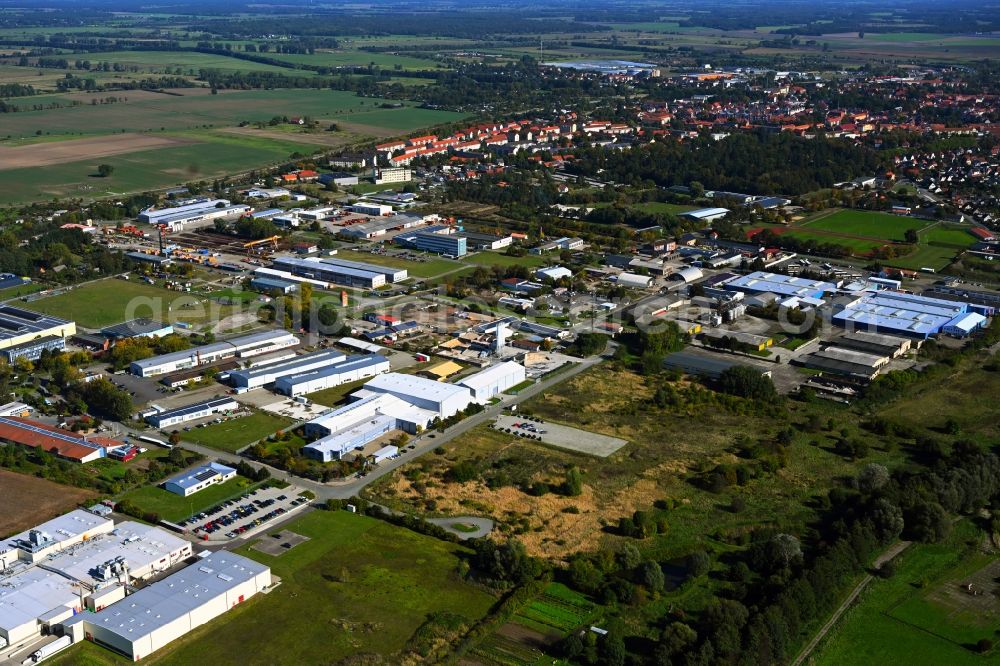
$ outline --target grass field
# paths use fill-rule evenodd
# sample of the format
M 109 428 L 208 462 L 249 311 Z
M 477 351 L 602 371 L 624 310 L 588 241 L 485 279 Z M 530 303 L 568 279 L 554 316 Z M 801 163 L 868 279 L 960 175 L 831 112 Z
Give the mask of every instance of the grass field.
M 966 520 L 956 525 L 951 536 L 942 543 L 914 545 L 897 558 L 897 573 L 889 580 L 876 579 L 866 590 L 857 604 L 851 608 L 810 661 L 821 666 L 862 663 L 873 664 L 907 663 L 956 665 L 996 663 L 996 659 L 977 655 L 964 646 L 981 638 L 994 638 L 993 631 L 997 626 L 995 615 L 984 623 L 983 618 L 932 600 L 934 596 L 984 565 L 985 557 L 967 543 L 979 544 L 983 534 Z
M 489 251 L 482 251 L 463 259 L 464 263 L 488 266 L 499 266 L 503 267 L 516 266 L 524 266 L 530 268 L 535 268 L 543 266 L 547 263 L 544 256 L 527 254 L 520 257 L 510 256 L 503 252 Z
M 233 419 L 201 428 L 193 428 L 189 431 L 183 433 L 181 439 L 223 451 L 234 452 L 289 426 L 294 422 L 289 419 L 263 412 L 256 412 L 248 416 Z
M 188 497 L 183 497 L 157 486 L 146 486 L 129 492 L 117 498 L 119 500 L 128 499 L 145 512 L 155 512 L 163 519 L 173 522 L 180 521 L 244 492 L 254 485 L 248 479 L 239 476 L 224 483 L 211 486 Z
M 927 221 L 878 212 L 854 210 L 840 210 L 830 215 L 822 216 L 804 224 L 804 228 L 887 241 L 905 241 L 905 231 L 911 229 L 921 229 L 933 223 Z
M 64 293 L 31 301 L 23 306 L 28 309 L 75 321 L 78 325 L 90 328 L 99 328 L 124 321 L 128 318 L 147 317 L 153 314 L 155 318 L 163 318 L 169 303 L 178 297 L 178 293 L 133 280 L 127 281 L 110 278 L 105 280 L 89 283 Z M 139 304 L 150 301 L 163 304 L 156 306 L 159 312 L 154 312 L 148 307 Z M 133 311 L 129 313 L 130 303 Z
M 356 261 L 370 263 L 391 268 L 406 269 L 411 277 L 429 278 L 437 276 L 449 271 L 461 268 L 461 264 L 455 261 L 439 258 L 434 255 L 426 255 L 427 261 L 421 262 L 395 257 L 343 249 L 339 249 L 336 258 L 352 261 Z
M 353 382 L 351 382 L 305 395 L 309 400 L 320 405 L 331 407 L 335 406 L 339 403 L 349 394 L 354 391 L 359 389 L 369 379 L 364 379 Z
M 197 663 L 283 665 L 351 663 L 410 663 L 405 656 L 410 640 L 432 614 L 446 612 L 461 615 L 465 627 L 484 615 L 495 600 L 492 596 L 463 581 L 456 572 L 459 560 L 469 552 L 461 546 L 440 541 L 380 521 L 343 512 L 313 511 L 285 527 L 310 539 L 275 558 L 247 546 L 239 549 L 239 553 L 268 565 L 283 583 L 271 593 L 254 598 L 188 635 L 162 651 L 143 659 L 144 663 L 177 666 Z M 55 666 L 108 666 L 132 663 L 91 643 L 82 643 L 50 661 Z M 346 662 L 367 655 L 365 662 Z M 267 640 L 252 640 L 248 637 L 267 637 Z M 459 630 L 447 638 L 458 638 Z
M 786 230 L 778 228 L 774 231 L 780 235 L 803 240 L 811 240 L 823 243 L 835 244 L 849 248 L 854 254 L 866 254 L 886 244 L 884 241 L 843 236 L 838 234 L 807 231 L 808 227 L 797 227 Z

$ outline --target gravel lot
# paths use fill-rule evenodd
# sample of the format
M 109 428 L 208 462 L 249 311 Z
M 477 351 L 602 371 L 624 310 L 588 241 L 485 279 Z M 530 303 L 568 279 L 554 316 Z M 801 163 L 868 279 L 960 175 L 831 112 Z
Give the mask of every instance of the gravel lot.
M 607 457 L 627 444 L 625 440 L 549 422 L 539 423 L 516 416 L 501 415 L 497 418 L 494 424 L 495 428 L 510 428 L 514 431 L 530 433 L 532 431 L 513 427 L 515 423 L 531 423 L 541 435 L 541 441 L 546 444 L 599 457 Z

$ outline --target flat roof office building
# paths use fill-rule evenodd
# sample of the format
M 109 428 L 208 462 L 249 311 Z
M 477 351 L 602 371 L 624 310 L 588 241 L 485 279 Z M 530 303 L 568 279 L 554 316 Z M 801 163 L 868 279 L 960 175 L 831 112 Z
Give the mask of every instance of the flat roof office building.
M 394 240 L 397 244 L 422 251 L 458 257 L 463 256 L 467 253 L 467 239 L 463 236 L 430 232 L 419 232 L 411 234 L 407 233 L 396 236 Z

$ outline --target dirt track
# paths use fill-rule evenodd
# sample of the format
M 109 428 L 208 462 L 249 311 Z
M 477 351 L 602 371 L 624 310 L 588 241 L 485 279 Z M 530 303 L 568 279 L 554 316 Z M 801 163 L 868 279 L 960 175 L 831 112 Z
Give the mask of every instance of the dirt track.
M 146 150 L 189 143 L 189 140 L 173 137 L 127 133 L 81 139 L 32 144 L 14 147 L 0 147 L 0 171 L 13 169 L 55 165 L 67 162 L 106 157 Z

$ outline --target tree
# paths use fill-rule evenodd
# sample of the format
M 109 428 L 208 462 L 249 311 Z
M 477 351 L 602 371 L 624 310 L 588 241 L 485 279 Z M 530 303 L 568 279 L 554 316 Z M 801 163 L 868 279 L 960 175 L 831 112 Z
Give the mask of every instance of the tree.
M 778 395 L 771 379 L 763 374 L 757 369 L 746 366 L 734 366 L 722 372 L 718 381 L 719 389 L 724 393 L 754 400 L 774 400 Z
M 935 502 L 920 501 L 911 508 L 905 515 L 906 534 L 914 540 L 926 543 L 933 543 L 941 541 L 950 533 L 951 523 L 947 513 L 939 503 Z
M 907 229 L 904 234 L 904 238 L 906 243 L 913 244 L 918 244 L 919 240 L 918 234 L 916 229 Z
M 661 567 L 656 561 L 646 561 L 640 565 L 638 573 L 638 579 L 649 591 L 657 594 L 663 591 L 665 583 L 665 577 Z
M 870 463 L 862 469 L 857 478 L 858 488 L 864 493 L 869 494 L 882 488 L 889 480 L 889 473 L 885 466 L 875 463 Z
M 580 495 L 582 491 L 582 475 L 578 467 L 574 466 L 567 471 L 565 481 L 562 487 L 563 495 L 574 497 Z
M 109 177 L 114 171 L 115 167 L 107 163 L 98 165 L 98 175 L 103 178 Z
M 660 638 L 660 648 L 658 652 L 658 659 L 659 663 L 670 663 L 669 658 L 680 654 L 686 649 L 696 643 L 698 636 L 696 632 L 689 626 L 683 622 L 675 621 L 665 627 Z M 660 657 L 661 653 L 667 660 Z

